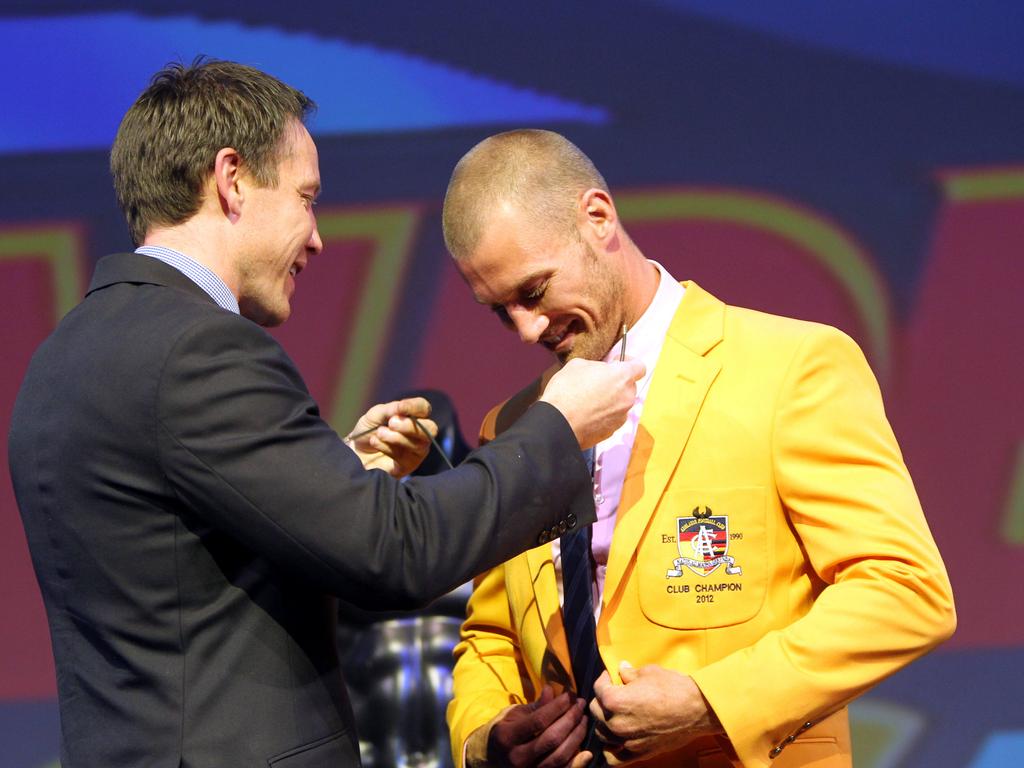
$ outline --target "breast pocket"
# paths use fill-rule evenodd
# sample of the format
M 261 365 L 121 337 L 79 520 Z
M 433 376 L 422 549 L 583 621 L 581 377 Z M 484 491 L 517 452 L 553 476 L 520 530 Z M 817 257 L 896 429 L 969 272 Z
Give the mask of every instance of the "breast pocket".
M 637 569 L 640 606 L 645 616 L 654 623 L 674 629 L 707 629 L 742 623 L 754 617 L 764 602 L 768 575 L 766 529 L 766 492 L 763 487 L 748 488 L 713 488 L 671 489 L 663 498 L 637 554 Z

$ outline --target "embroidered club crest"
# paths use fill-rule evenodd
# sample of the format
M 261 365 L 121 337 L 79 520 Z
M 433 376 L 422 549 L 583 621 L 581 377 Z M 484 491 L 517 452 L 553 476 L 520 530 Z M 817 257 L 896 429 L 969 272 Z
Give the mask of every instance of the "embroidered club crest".
M 735 559 L 727 554 L 729 545 L 728 515 L 714 515 L 709 507 L 694 507 L 691 516 L 677 518 L 677 547 L 680 557 L 674 560 L 674 568 L 667 571 L 666 577 L 681 577 L 683 565 L 699 576 L 706 577 L 724 564 L 727 575 L 740 575 L 743 569 L 735 565 Z

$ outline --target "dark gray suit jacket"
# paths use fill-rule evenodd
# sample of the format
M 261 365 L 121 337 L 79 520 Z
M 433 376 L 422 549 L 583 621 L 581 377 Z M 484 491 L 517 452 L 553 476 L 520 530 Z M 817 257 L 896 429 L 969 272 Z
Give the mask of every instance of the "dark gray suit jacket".
M 443 476 L 398 482 L 380 471 L 367 471 L 321 417 L 296 368 L 275 340 L 253 322 L 221 309 L 188 278 L 154 258 L 119 253 L 100 260 L 88 294 L 35 354 L 16 401 L 9 440 L 11 473 L 49 620 L 58 679 L 64 768 L 140 766 L 239 767 L 358 766 L 357 740 L 334 645 L 335 595 L 366 609 L 419 607 L 473 575 L 533 546 L 552 529 L 593 521 L 590 481 L 572 432 L 558 410 L 539 403 L 501 437 Z

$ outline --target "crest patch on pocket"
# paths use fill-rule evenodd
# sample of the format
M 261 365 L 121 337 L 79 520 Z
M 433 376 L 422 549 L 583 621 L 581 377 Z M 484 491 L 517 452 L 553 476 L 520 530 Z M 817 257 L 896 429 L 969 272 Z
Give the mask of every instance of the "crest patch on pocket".
M 706 577 L 723 565 L 728 575 L 742 575 L 742 569 L 728 553 L 731 538 L 729 530 L 728 515 L 714 515 L 709 506 L 696 506 L 690 516 L 676 518 L 677 547 L 680 557 L 673 559 L 673 568 L 666 571 L 666 578 L 677 578 L 682 576 L 684 566 L 699 576 Z

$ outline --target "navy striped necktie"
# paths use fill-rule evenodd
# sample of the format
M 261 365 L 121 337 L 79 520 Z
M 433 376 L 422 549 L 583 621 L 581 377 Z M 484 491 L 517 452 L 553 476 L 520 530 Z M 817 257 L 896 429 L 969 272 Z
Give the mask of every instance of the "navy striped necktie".
M 593 696 L 593 685 L 603 668 L 596 641 L 596 632 L 592 594 L 593 574 L 591 548 L 591 526 L 583 526 L 560 537 L 563 590 L 563 616 L 569 648 L 573 674 L 577 688 L 577 695 L 589 701 Z M 590 448 L 583 453 L 593 477 L 594 450 Z
M 593 600 L 593 575 L 591 545 L 591 526 L 587 525 L 560 536 L 563 589 L 563 617 L 577 695 L 589 703 L 593 696 L 594 683 L 604 668 L 597 645 Z M 594 757 L 587 768 L 604 768 L 607 764 L 595 732 L 595 721 L 588 716 L 589 722 L 586 736 L 580 750 L 590 750 Z M 594 448 L 584 450 L 583 455 L 593 479 L 594 471 Z

